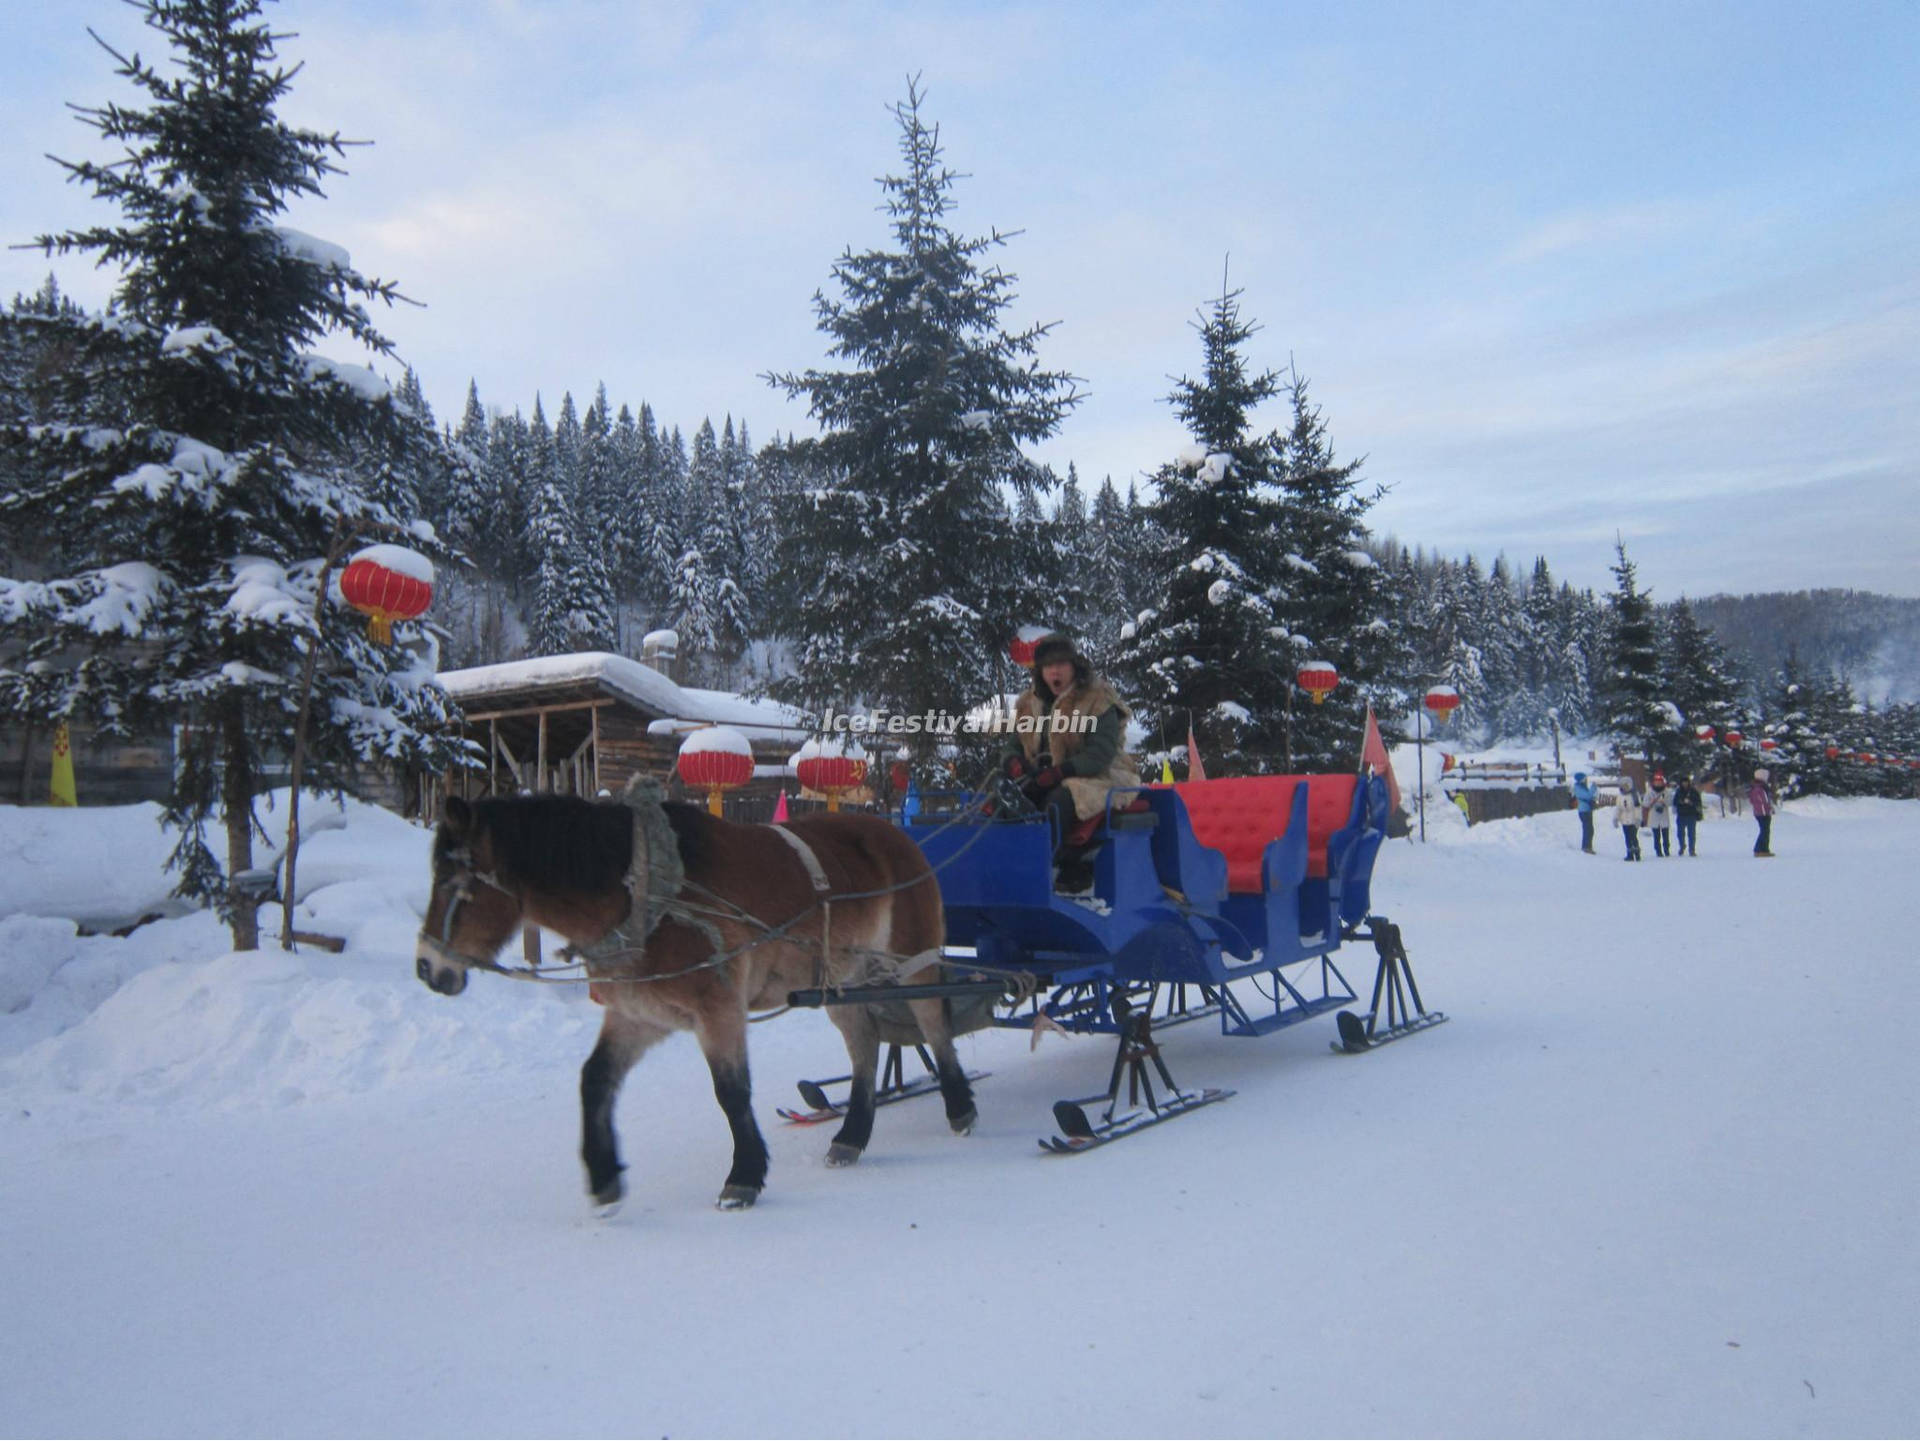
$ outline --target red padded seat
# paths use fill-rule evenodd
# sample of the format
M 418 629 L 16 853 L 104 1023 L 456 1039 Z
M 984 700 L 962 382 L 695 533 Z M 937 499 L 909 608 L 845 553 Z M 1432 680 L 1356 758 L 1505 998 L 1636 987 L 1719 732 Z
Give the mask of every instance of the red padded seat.
M 1171 788 L 1182 798 L 1197 841 L 1224 854 L 1228 864 L 1228 888 L 1231 893 L 1258 894 L 1263 890 L 1262 864 L 1266 847 L 1284 833 L 1292 808 L 1295 786 L 1308 784 L 1308 876 L 1325 877 L 1328 869 L 1327 852 L 1329 837 L 1349 821 L 1357 777 L 1350 775 L 1239 777 L 1176 784 Z

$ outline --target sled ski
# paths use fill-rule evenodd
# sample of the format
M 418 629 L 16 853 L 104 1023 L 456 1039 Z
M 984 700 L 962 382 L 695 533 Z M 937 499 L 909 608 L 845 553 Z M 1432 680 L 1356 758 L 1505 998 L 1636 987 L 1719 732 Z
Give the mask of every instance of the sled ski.
M 1161 1099 L 1155 1108 L 1139 1110 L 1099 1122 L 1093 1121 L 1084 1108 L 1089 1102 L 1061 1101 L 1054 1104 L 1054 1116 L 1062 1134 L 1040 1138 L 1039 1145 L 1050 1154 L 1075 1154 L 1101 1146 L 1235 1094 L 1231 1089 L 1207 1088 L 1196 1092 L 1176 1092 Z M 1108 1099 L 1102 1096 L 1088 1099 L 1094 1101 Z
M 904 1078 L 902 1050 L 893 1044 L 888 1050 L 875 1094 L 876 1108 L 939 1091 L 939 1083 L 931 1058 L 922 1046 L 914 1046 L 928 1072 L 910 1081 Z M 832 1100 L 825 1087 L 848 1085 L 852 1076 L 840 1076 L 821 1080 L 801 1080 L 796 1084 L 802 1099 L 810 1109 L 803 1111 L 785 1107 L 776 1108 L 776 1113 L 789 1124 L 810 1125 L 844 1117 L 847 1102 Z M 985 1079 L 990 1073 L 969 1070 L 965 1075 L 970 1083 Z
M 1342 1009 L 1336 1016 L 1340 1039 L 1332 1043 L 1333 1050 L 1355 1055 L 1445 1022 L 1449 1018 L 1442 1012 L 1428 1012 L 1423 1004 L 1399 927 L 1376 915 L 1368 918 L 1369 932 L 1380 961 L 1366 1016 Z M 1385 1025 L 1380 1025 L 1383 1001 L 1385 1006 Z

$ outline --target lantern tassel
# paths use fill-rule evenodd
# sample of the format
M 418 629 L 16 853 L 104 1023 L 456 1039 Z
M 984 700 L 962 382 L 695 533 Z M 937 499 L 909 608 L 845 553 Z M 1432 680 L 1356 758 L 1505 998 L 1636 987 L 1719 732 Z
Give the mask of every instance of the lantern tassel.
M 371 615 L 369 622 L 369 638 L 375 645 L 388 646 L 392 644 L 391 618 L 382 612 L 376 612 Z

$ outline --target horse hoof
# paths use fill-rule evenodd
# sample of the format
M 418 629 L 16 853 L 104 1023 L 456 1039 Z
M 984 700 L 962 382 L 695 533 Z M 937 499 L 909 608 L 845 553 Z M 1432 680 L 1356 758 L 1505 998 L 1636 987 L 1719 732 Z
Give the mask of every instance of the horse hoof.
M 725 1211 L 743 1210 L 752 1207 L 757 1200 L 761 1187 L 730 1184 L 723 1188 L 716 1202 L 716 1208 Z
M 970 1135 L 977 1121 L 977 1110 L 970 1109 L 962 1116 L 955 1118 L 949 1118 L 950 1128 L 955 1135 L 964 1136 Z
M 863 1153 L 863 1148 L 841 1142 L 834 1142 L 830 1146 L 824 1162 L 830 1167 L 846 1167 L 858 1163 Z
M 597 1189 L 589 1188 L 589 1194 L 597 1214 L 607 1216 L 617 1211 L 624 1197 L 625 1189 L 623 1180 L 616 1176 L 608 1185 Z

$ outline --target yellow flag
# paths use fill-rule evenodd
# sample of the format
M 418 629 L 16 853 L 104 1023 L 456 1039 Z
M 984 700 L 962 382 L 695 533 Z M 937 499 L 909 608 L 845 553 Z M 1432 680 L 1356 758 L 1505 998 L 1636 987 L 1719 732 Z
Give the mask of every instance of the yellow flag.
M 1174 785 L 1174 777 L 1168 760 L 1163 759 L 1160 779 L 1160 783 L 1164 785 Z
M 57 806 L 77 806 L 77 797 L 68 725 L 62 721 L 55 729 L 50 784 L 50 804 Z

